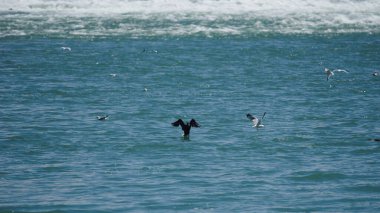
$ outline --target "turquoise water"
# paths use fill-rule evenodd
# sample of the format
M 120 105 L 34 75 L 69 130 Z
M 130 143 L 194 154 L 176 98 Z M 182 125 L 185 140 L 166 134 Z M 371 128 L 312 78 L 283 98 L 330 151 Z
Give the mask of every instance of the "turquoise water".
M 378 26 L 377 22 L 353 18 L 352 25 L 342 23 L 332 26 L 311 15 L 309 20 L 317 20 L 314 24 L 305 24 L 305 32 L 301 34 L 296 25 L 281 25 L 284 31 L 272 30 L 277 16 L 257 31 L 253 32 L 249 23 L 256 17 L 246 19 L 234 14 L 230 20 L 221 19 L 219 14 L 203 19 L 193 11 L 178 20 L 156 15 L 154 11 L 143 17 L 127 11 L 125 19 L 118 16 L 96 18 L 106 27 L 97 32 L 93 16 L 77 18 L 85 28 L 76 32 L 76 22 L 57 15 L 35 18 L 40 11 L 16 10 L 13 4 L 13 10 L 3 12 L 3 30 L 0 39 L 0 165 L 0 212 L 294 212 L 378 212 L 380 208 L 380 143 L 372 141 L 379 138 L 380 78 L 371 74 L 380 68 L 380 33 L 370 26 Z M 178 117 L 185 120 L 196 119 L 201 127 L 192 129 L 189 141 L 182 138 L 182 129 L 170 126 Z M 247 112 L 261 117 L 265 111 L 264 128 L 256 129 L 246 117 Z M 346 69 L 348 73 L 338 72 L 327 82 L 324 67 L 335 69 Z M 122 25 L 143 25 L 135 31 L 124 33 Z M 98 122 L 96 116 L 108 114 L 110 119 Z M 204 10 L 208 10 L 207 1 L 198 1 Z M 173 22 L 165 23 L 155 20 L 157 16 Z M 48 6 L 39 6 L 44 11 L 50 11 Z M 295 14 L 291 21 L 304 16 Z M 56 19 L 61 19 L 66 21 L 55 24 Z M 321 12 L 316 5 L 316 17 Z M 29 24 L 23 21 L 33 16 Z M 259 16 L 261 23 L 268 18 Z M 150 31 L 160 27 L 160 32 Z M 71 51 L 61 49 L 70 46 Z M 378 18 L 378 12 L 371 15 Z

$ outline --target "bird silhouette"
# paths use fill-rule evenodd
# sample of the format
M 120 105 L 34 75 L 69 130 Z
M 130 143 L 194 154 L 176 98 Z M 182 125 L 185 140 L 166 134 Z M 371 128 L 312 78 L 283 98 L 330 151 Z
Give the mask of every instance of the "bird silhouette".
M 183 120 L 182 119 L 178 119 L 178 120 L 172 123 L 172 126 L 176 127 L 181 126 L 181 127 L 183 131 L 183 136 L 185 137 L 189 137 L 191 127 L 200 127 L 200 125 L 193 119 L 190 120 L 190 122 L 185 124 Z

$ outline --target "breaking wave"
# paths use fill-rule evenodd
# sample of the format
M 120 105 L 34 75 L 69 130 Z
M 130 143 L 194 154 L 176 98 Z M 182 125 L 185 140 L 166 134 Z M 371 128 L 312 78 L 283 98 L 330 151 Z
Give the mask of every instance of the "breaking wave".
M 0 2 L 0 37 L 33 35 L 65 37 L 70 36 L 127 36 L 131 37 L 150 36 L 190 36 L 194 35 L 211 36 L 223 36 L 236 35 L 243 36 L 264 33 L 301 34 L 356 33 L 380 33 L 380 5 L 377 0 L 275 0 L 271 1 L 261 0 L 180 0 L 174 1 L 162 0 L 18 0 L 16 1 Z

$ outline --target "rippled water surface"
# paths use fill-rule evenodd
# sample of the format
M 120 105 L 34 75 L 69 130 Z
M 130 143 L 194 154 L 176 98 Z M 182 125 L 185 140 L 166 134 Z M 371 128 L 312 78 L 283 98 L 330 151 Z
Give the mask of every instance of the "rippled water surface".
M 1 23 L 10 30 L 0 32 L 0 165 L 0 212 L 264 212 L 378 212 L 380 208 L 380 144 L 373 139 L 380 139 L 379 115 L 380 105 L 380 76 L 371 75 L 380 67 L 380 35 L 360 20 L 357 9 L 347 8 L 356 23 L 352 25 L 335 25 L 330 33 L 324 24 L 321 33 L 313 33 L 321 28 L 307 25 L 307 34 L 282 24 L 281 26 L 293 32 L 271 30 L 272 24 L 267 22 L 265 30 L 256 32 L 240 30 L 235 33 L 218 29 L 229 29 L 251 21 L 237 16 L 239 7 L 231 7 L 237 22 L 220 19 L 223 9 L 212 11 L 218 15 L 214 22 L 211 16 L 203 18 L 197 14 L 215 1 L 199 1 L 188 19 L 172 19 L 167 28 L 158 24 L 149 10 L 139 33 L 111 33 L 112 22 L 107 22 L 100 36 L 94 28 L 93 16 L 79 17 L 84 23 L 84 34 L 78 35 L 73 23 L 54 24 L 56 19 L 63 16 L 59 13 L 42 22 L 43 30 L 36 24 L 27 25 L 23 20 L 36 15 L 41 10 L 50 14 L 51 7 L 45 6 L 55 2 L 57 7 L 81 9 L 71 1 L 65 6 L 56 1 L 31 1 L 20 10 L 18 19 Z M 178 117 L 188 121 L 193 117 L 202 127 L 192 128 L 189 140 L 182 138 L 182 129 L 170 126 Z M 245 116 L 250 113 L 260 117 L 265 111 L 264 128 L 256 129 Z M 324 67 L 335 69 L 346 69 L 348 73 L 338 72 L 327 82 Z M 326 9 L 310 3 L 307 8 L 319 14 Z M 110 115 L 107 121 L 97 121 L 96 116 Z M 14 8 L 6 13 L 11 16 L 16 14 L 15 5 L 4 5 Z M 201 27 L 210 31 L 191 31 L 190 27 Z M 164 30 L 163 34 L 149 30 L 157 27 Z M 129 18 L 116 23 L 132 24 Z M 170 33 L 170 28 L 176 28 L 180 34 Z M 125 14 L 141 19 L 129 10 Z M 372 1 L 363 1 L 362 6 L 369 5 Z M 249 9 L 248 1 L 241 1 Z M 188 1 L 179 1 L 186 6 Z

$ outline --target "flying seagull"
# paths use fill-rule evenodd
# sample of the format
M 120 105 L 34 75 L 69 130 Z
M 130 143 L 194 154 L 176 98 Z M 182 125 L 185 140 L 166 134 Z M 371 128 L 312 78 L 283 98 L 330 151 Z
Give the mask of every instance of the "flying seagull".
M 107 115 L 103 115 L 101 116 L 97 116 L 97 119 L 102 121 L 107 120 L 109 116 Z
M 327 68 L 325 68 L 324 71 L 326 73 L 327 77 L 327 82 L 333 75 L 334 77 L 334 72 L 343 72 L 348 73 L 348 71 L 341 69 L 337 69 L 331 70 Z
M 64 46 L 60 48 L 64 51 L 71 51 L 71 48 L 69 47 Z
M 252 114 L 247 113 L 249 114 L 246 115 L 249 120 L 252 121 L 253 125 L 253 127 L 259 128 L 260 127 L 264 127 L 263 123 L 262 125 L 262 119 L 263 121 L 265 114 L 266 116 L 266 112 L 265 111 L 261 119 L 251 115 Z
M 182 119 L 178 119 L 178 120 L 172 123 L 172 126 L 176 127 L 181 126 L 181 127 L 183 131 L 183 136 L 185 137 L 189 137 L 191 127 L 200 127 L 200 125 L 193 119 L 190 120 L 190 123 L 187 123 L 185 124 Z

